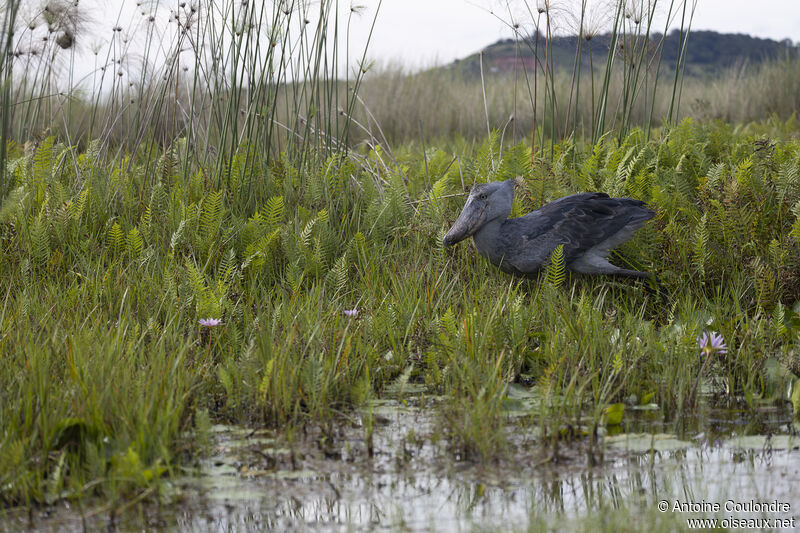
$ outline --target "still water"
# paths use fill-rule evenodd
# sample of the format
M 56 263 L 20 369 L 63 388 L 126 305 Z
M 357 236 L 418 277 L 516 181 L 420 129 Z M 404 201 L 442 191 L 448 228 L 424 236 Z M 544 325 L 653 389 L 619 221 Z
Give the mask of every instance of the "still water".
M 758 412 L 708 408 L 688 419 L 667 422 L 657 409 L 626 412 L 622 426 L 603 437 L 601 448 L 593 451 L 597 465 L 590 467 L 585 438 L 560 447 L 558 454 L 544 456 L 534 428 L 518 416 L 509 416 L 506 430 L 510 447 L 504 458 L 484 463 L 457 459 L 440 430 L 442 421 L 434 399 L 412 398 L 378 401 L 371 407 L 375 421 L 371 455 L 359 415 L 326 432 L 311 430 L 293 436 L 292 442 L 276 432 L 218 425 L 212 428 L 212 452 L 163 484 L 159 503 L 132 505 L 110 521 L 109 513 L 63 506 L 22 516 L 12 514 L 0 520 L 0 530 L 70 531 L 93 530 L 142 531 L 442 531 L 687 530 L 696 518 L 717 519 L 720 527 L 788 531 L 800 528 L 800 437 L 796 438 L 790 411 L 772 408 Z

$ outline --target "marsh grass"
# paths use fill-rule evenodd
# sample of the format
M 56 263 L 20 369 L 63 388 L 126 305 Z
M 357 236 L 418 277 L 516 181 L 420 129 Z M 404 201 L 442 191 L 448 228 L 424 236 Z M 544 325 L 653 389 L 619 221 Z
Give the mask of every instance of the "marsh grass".
M 569 143 L 557 144 L 555 162 L 530 165 L 530 148 L 513 146 L 500 157 L 498 136 L 469 152 L 449 153 L 431 147 L 428 171 L 413 151 L 396 150 L 397 166 L 368 151 L 360 159 L 333 157 L 313 172 L 296 173 L 288 160 L 272 161 L 265 176 L 231 172 L 230 186 L 207 179 L 199 162 L 185 169 L 179 163 L 148 179 L 146 162 L 106 161 L 47 138 L 31 153 L 12 145 L 10 166 L 13 188 L 2 204 L 1 266 L 4 285 L 0 350 L 4 353 L 0 487 L 7 506 L 104 495 L 111 503 L 152 493 L 183 457 L 195 454 L 195 419 L 201 411 L 217 419 L 290 428 L 318 422 L 335 439 L 335 420 L 402 379 L 446 396 L 443 406 L 444 436 L 458 458 L 487 460 L 505 452 L 508 383 L 532 382 L 540 406 L 527 414 L 550 460 L 558 460 L 560 444 L 597 431 L 604 407 L 617 402 L 655 401 L 675 415 L 693 407 L 691 394 L 703 363 L 695 339 L 710 325 L 724 336 L 730 351 L 704 368 L 705 375 L 724 377 L 720 399 L 746 398 L 755 406 L 766 395 L 761 370 L 765 357 L 775 355 L 788 367 L 796 366 L 798 327 L 791 321 L 793 297 L 798 292 L 798 141 L 755 137 L 724 125 L 706 126 L 687 121 L 649 142 L 637 131 L 620 144 L 607 137 L 584 154 Z M 523 213 L 555 197 L 587 187 L 645 199 L 657 212 L 656 218 L 615 259 L 659 273 L 669 293 L 668 305 L 642 285 L 597 278 L 570 277 L 556 285 L 546 278 L 512 279 L 477 257 L 469 245 L 445 251 L 440 238 L 461 207 L 461 182 L 514 177 L 523 175 L 514 211 Z M 223 319 L 209 337 L 197 321 L 210 316 Z M 427 191 L 428 175 L 441 176 Z M 243 201 L 240 189 L 253 191 Z
M 360 94 L 391 146 L 420 141 L 419 120 L 423 122 L 425 137 L 441 145 L 452 143 L 459 137 L 471 142 L 485 138 L 486 125 L 481 84 L 471 73 L 440 68 L 414 73 L 394 64 L 376 65 L 366 76 Z M 720 120 L 733 124 L 760 122 L 773 114 L 787 135 L 797 134 L 797 129 L 789 119 L 800 111 L 798 73 L 800 69 L 800 59 L 788 57 L 755 65 L 742 65 L 727 70 L 711 78 L 688 76 L 682 82 L 682 105 L 673 119 Z M 528 140 L 533 124 L 533 112 L 530 104 L 520 105 L 521 88 L 508 73 L 485 76 L 486 100 L 491 128 L 503 131 L 510 144 Z M 669 124 L 670 95 L 665 90 L 656 94 L 655 100 L 636 100 L 625 115 L 633 126 L 650 125 L 651 129 Z M 577 125 L 575 138 L 580 141 L 590 136 L 593 103 L 589 91 L 582 91 L 573 97 L 571 118 Z M 555 71 L 554 80 L 558 101 L 569 100 L 571 74 L 563 71 Z M 621 72 L 613 75 L 609 83 L 609 100 L 614 103 L 621 99 L 624 86 Z M 544 107 L 541 101 L 537 106 L 537 131 L 543 131 L 549 145 L 549 119 L 543 117 Z M 562 122 L 568 117 L 560 111 L 559 118 Z M 359 122 L 367 119 L 357 114 Z

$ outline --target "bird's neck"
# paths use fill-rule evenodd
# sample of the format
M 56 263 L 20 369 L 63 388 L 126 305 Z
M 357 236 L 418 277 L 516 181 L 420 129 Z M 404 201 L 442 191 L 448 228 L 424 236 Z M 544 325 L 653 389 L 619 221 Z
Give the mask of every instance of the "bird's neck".
M 498 265 L 503 256 L 500 244 L 501 227 L 505 219 L 499 217 L 484 224 L 477 232 L 473 234 L 473 239 L 476 249 L 493 263 Z

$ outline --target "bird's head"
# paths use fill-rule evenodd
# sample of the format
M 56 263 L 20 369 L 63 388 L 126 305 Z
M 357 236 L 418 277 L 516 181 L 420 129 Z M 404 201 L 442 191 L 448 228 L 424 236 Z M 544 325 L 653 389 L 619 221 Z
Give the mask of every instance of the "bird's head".
M 451 246 L 471 236 L 487 223 L 495 219 L 505 220 L 511 212 L 513 202 L 515 179 L 475 185 L 471 191 L 462 211 L 453 225 L 443 239 L 444 246 Z

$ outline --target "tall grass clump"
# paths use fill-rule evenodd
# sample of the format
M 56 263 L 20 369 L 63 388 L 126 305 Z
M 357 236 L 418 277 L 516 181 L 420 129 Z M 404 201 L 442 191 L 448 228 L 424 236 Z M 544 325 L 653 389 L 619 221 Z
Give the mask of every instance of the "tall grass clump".
M 527 36 L 520 33 L 525 14 L 511 18 L 509 22 L 515 33 L 515 39 L 528 48 L 533 57 L 533 69 L 530 73 L 525 62 L 520 62 L 525 88 L 534 111 L 531 141 L 543 150 L 545 135 L 551 140 L 551 151 L 556 140 L 583 134 L 594 143 L 609 129 L 614 129 L 622 139 L 632 127 L 633 110 L 641 99 L 648 111 L 646 120 L 640 124 L 649 134 L 661 67 L 661 53 L 667 30 L 677 13 L 681 15 L 680 31 L 682 36 L 671 92 L 667 121 L 672 121 L 679 108 L 682 70 L 694 6 L 685 1 L 621 0 L 614 2 L 593 2 L 582 0 L 572 7 L 547 0 L 536 2 L 535 12 L 526 2 L 527 21 L 534 34 Z M 556 27 L 571 24 L 579 36 L 566 98 L 559 100 L 551 45 Z M 607 55 L 596 74 L 591 42 L 604 26 L 609 38 Z M 591 108 L 589 120 L 581 120 L 577 111 L 583 82 L 583 92 L 588 92 Z M 659 35 L 656 30 L 656 15 L 663 7 L 666 11 L 664 32 Z M 622 87 L 615 103 L 611 99 L 611 86 L 616 77 Z M 584 42 L 588 58 L 588 90 L 584 75 Z M 537 121 L 537 108 L 540 97 L 543 103 L 543 112 Z M 539 132 L 538 120 L 544 124 Z
M 20 1 L 11 0 L 3 3 L 0 19 L 0 108 L 2 112 L 2 118 L 0 118 L 0 199 L 7 193 L 7 183 L 5 177 L 6 171 L 7 143 L 9 139 L 9 132 L 10 122 L 9 118 L 11 106 L 12 75 L 13 63 L 11 51 L 13 47 L 13 30 L 15 26 L 20 5 Z
M 4 118 L 8 122 L 10 138 L 36 141 L 55 133 L 70 143 L 85 146 L 89 140 L 99 139 L 101 153 L 119 154 L 120 149 L 146 158 L 155 170 L 154 147 L 167 148 L 178 142 L 184 143 L 183 156 L 203 163 L 217 180 L 229 180 L 234 156 L 243 143 L 263 153 L 265 163 L 285 150 L 299 160 L 313 153 L 323 157 L 347 147 L 349 120 L 363 74 L 363 50 L 339 49 L 339 41 L 351 17 L 359 16 L 358 7 L 349 8 L 346 14 L 335 0 L 316 2 L 239 2 L 183 2 L 174 6 L 143 2 L 128 24 L 95 22 L 83 4 L 53 0 L 29 5 L 25 17 L 14 17 L 13 3 L 4 12 L 10 56 L 6 62 L 16 73 L 9 85 Z M 79 58 L 85 65 L 91 22 L 107 31 L 106 41 L 88 50 L 94 57 L 92 70 L 82 79 L 72 78 Z
M 434 141 L 442 146 L 457 144 L 458 139 L 479 143 L 485 138 L 486 124 L 480 80 L 458 69 L 435 68 L 421 72 L 410 72 L 398 65 L 376 65 L 365 77 L 360 96 L 384 135 L 390 145 L 419 142 L 421 117 L 427 143 Z M 682 104 L 673 117 L 673 121 L 691 118 L 699 121 L 720 120 L 742 126 L 775 115 L 777 126 L 788 132 L 797 132 L 796 121 L 789 120 L 800 111 L 800 82 L 798 78 L 800 62 L 795 56 L 756 64 L 728 68 L 710 78 L 687 76 L 682 83 Z M 533 126 L 533 113 L 530 105 L 521 105 L 512 77 L 506 74 L 487 75 L 485 83 L 486 100 L 492 128 L 505 133 L 506 146 L 526 139 Z M 662 86 L 652 103 L 651 132 L 665 126 L 672 97 Z M 590 124 L 592 114 L 591 90 L 581 91 L 577 98 L 573 98 L 573 111 L 578 113 L 580 123 Z M 562 70 L 554 73 L 558 101 L 569 100 L 571 74 Z M 630 112 L 631 124 L 646 124 L 651 113 L 642 100 L 637 100 Z M 621 98 L 623 87 L 620 79 L 614 78 L 609 88 L 610 100 L 614 102 Z M 357 121 L 369 120 L 356 110 Z M 540 117 L 544 109 L 541 101 L 537 108 Z M 577 144 L 584 143 L 580 134 L 575 137 Z M 512 113 L 515 120 L 507 122 Z
M 359 119 L 380 124 L 385 135 L 394 142 L 419 140 L 420 121 L 427 136 L 442 139 L 453 135 L 482 140 L 486 131 L 496 129 L 515 142 L 527 137 L 538 155 L 552 157 L 552 144 L 570 137 L 594 144 L 605 132 L 612 131 L 621 139 L 634 127 L 641 127 L 648 135 L 654 126 L 676 122 L 687 110 L 680 106 L 683 85 L 688 81 L 683 75 L 693 10 L 693 2 L 648 0 L 608 1 L 580 0 L 576 2 L 545 1 L 525 3 L 507 2 L 507 25 L 513 33 L 513 69 L 504 63 L 496 66 L 505 72 L 491 73 L 483 57 L 476 56 L 447 67 L 433 68 L 413 73 L 391 64 L 376 67 L 366 76 L 361 96 L 372 113 Z M 681 34 L 675 65 L 661 64 L 668 28 L 677 20 L 682 21 L 677 30 Z M 575 49 L 573 57 L 555 59 L 554 42 L 564 38 L 565 33 L 574 33 Z

